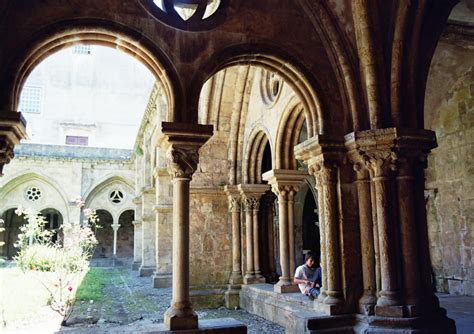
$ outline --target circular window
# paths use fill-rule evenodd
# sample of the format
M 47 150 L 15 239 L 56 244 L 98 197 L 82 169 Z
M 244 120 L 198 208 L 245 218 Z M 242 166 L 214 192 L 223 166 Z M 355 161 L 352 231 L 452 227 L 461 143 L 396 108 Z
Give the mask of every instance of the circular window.
M 112 203 L 117 204 L 119 204 L 123 202 L 124 198 L 124 193 L 119 190 L 114 190 L 109 193 L 109 199 Z
M 39 200 L 42 196 L 42 193 L 38 186 L 32 186 L 30 187 L 28 187 L 25 191 L 25 197 L 28 201 L 35 202 Z
M 283 86 L 283 80 L 276 74 L 272 72 L 266 70 L 262 70 L 260 84 L 260 90 L 263 101 L 268 108 L 274 105 L 280 94 Z
M 201 30 L 207 30 L 212 28 L 218 23 L 222 21 L 224 16 L 224 9 L 228 0 L 139 0 L 143 7 L 153 16 L 166 24 L 182 30 L 190 30 L 194 31 Z

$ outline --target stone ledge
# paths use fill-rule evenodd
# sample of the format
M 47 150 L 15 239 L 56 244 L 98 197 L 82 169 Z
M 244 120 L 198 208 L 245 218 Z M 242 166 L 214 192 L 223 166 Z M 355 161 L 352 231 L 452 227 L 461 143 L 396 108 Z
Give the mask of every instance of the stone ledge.
M 176 333 L 184 333 L 188 334 L 201 333 L 215 334 L 219 333 L 226 334 L 242 334 L 247 333 L 247 326 L 244 324 L 232 318 L 223 318 L 219 319 L 199 320 L 199 328 L 195 329 L 183 330 L 167 330 L 164 324 L 159 324 L 156 330 L 150 331 L 144 331 L 140 333 L 152 334 L 157 333 L 169 334 Z

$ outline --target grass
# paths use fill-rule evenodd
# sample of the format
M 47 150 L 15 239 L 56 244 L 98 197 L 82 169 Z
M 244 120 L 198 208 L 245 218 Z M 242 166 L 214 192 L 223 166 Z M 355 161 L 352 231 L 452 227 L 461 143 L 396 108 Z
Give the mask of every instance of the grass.
M 89 300 L 99 301 L 103 300 L 105 296 L 104 293 L 105 286 L 110 282 L 111 278 L 111 273 L 109 270 L 100 268 L 90 268 L 83 280 L 76 293 L 75 297 L 76 301 L 91 301 Z

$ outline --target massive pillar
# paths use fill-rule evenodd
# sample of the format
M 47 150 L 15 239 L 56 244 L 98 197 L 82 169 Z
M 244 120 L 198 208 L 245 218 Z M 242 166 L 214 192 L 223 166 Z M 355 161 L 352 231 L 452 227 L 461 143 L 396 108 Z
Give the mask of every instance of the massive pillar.
M 265 282 L 265 278 L 263 277 L 260 269 L 259 230 L 259 225 L 258 214 L 261 198 L 266 191 L 270 190 L 270 186 L 263 184 L 241 184 L 237 186 L 241 195 L 243 207 L 245 211 L 246 229 L 246 270 L 244 278 L 244 284 L 260 283 Z
M 240 193 L 236 186 L 229 186 L 231 185 L 225 187 L 225 191 L 228 197 L 229 205 L 229 211 L 231 215 L 232 233 L 232 272 L 229 281 L 228 288 L 225 294 L 226 307 L 230 308 L 239 307 L 239 292 L 243 280 L 241 268 L 242 264 L 241 255 L 241 238 L 240 223 L 241 206 Z
M 198 319 L 196 314 L 192 309 L 189 292 L 189 241 L 190 235 L 189 200 L 189 189 L 192 176 L 196 170 L 199 159 L 198 149 L 212 136 L 212 126 L 162 122 L 162 132 L 167 135 L 170 146 L 167 153 L 168 167 L 173 182 L 173 257 L 172 280 L 172 301 L 171 306 L 164 315 L 164 321 L 167 329 L 172 331 L 198 328 Z
M 142 254 L 142 234 L 141 221 L 136 219 L 133 221 L 134 231 L 134 253 L 133 257 L 132 270 L 138 270 L 141 264 Z
M 156 206 L 154 207 L 156 224 L 155 239 L 156 247 L 155 251 L 156 263 L 156 268 L 153 277 L 153 284 L 154 288 L 172 287 L 172 237 L 173 219 L 172 192 L 171 188 L 172 184 L 170 176 L 165 165 L 165 161 L 159 149 L 158 160 L 159 166 L 155 167 L 154 175 L 156 188 Z
M 297 285 L 293 284 L 293 279 L 295 268 L 294 219 L 294 196 L 299 189 L 299 185 L 308 174 L 305 172 L 293 170 L 282 170 L 274 169 L 263 174 L 263 179 L 269 182 L 274 193 L 278 196 L 279 216 L 279 233 L 280 255 L 280 262 L 282 273 L 278 283 L 274 286 L 274 290 L 279 293 L 299 291 Z
M 155 204 L 155 188 L 146 188 L 142 190 L 141 198 L 142 208 L 141 220 L 142 230 L 142 262 L 139 271 L 139 276 L 151 276 L 156 268 L 155 251 L 155 233 L 156 225 L 154 208 Z
M 364 283 L 364 297 L 369 296 L 372 303 L 373 282 L 378 269 L 372 270 L 373 259 L 370 253 L 376 254 L 378 245 L 380 269 L 380 286 L 375 285 L 378 291 L 378 298 L 375 309 L 375 315 L 395 317 L 414 316 L 420 315 L 420 305 L 422 285 L 419 272 L 423 273 L 419 252 L 424 247 L 423 240 L 418 235 L 420 228 L 415 218 L 417 203 L 415 196 L 417 192 L 414 180 L 414 169 L 422 165 L 429 150 L 437 145 L 433 131 L 390 128 L 386 129 L 363 131 L 346 135 L 346 145 L 350 151 L 351 160 L 356 161 L 358 172 L 358 190 L 360 223 L 362 244 Z M 366 174 L 365 170 L 369 171 L 373 187 L 371 196 L 372 206 L 368 202 L 370 188 L 365 184 Z M 370 231 L 370 224 L 364 223 L 368 220 L 370 207 L 377 211 L 372 224 L 374 233 Z M 373 250 L 369 242 L 371 234 L 375 236 Z M 430 301 L 436 300 L 431 292 Z M 401 265 L 401 270 L 396 270 Z
M 2 112 L 0 115 L 0 178 L 3 174 L 2 173 L 4 165 L 9 163 L 14 156 L 14 145 L 19 144 L 20 140 L 27 138 L 26 129 L 26 121 L 19 112 Z
M 298 159 L 303 159 L 308 166 L 310 173 L 316 178 L 316 187 L 318 191 L 318 199 L 321 227 L 321 234 L 323 234 L 321 249 L 322 257 L 321 265 L 322 267 L 324 292 L 325 296 L 323 300 L 324 304 L 337 306 L 343 303 L 341 263 L 340 250 L 338 196 L 338 167 L 342 160 L 345 150 L 343 143 L 333 139 L 328 138 L 322 135 L 318 135 L 295 147 L 295 154 Z

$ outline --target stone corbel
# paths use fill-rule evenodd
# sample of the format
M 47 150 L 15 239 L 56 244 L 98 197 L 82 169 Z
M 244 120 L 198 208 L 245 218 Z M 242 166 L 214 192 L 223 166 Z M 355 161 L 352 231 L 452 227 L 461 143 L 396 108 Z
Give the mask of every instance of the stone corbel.
M 0 114 L 0 176 L 3 176 L 3 169 L 4 165 L 9 163 L 14 156 L 14 146 L 20 143 L 20 139 L 27 139 L 26 128 L 26 121 L 19 112 L 8 112 Z

